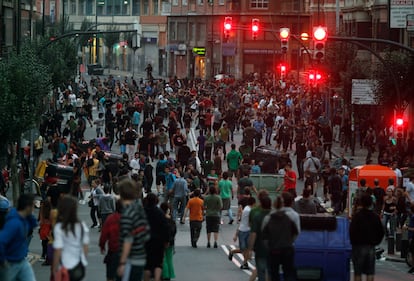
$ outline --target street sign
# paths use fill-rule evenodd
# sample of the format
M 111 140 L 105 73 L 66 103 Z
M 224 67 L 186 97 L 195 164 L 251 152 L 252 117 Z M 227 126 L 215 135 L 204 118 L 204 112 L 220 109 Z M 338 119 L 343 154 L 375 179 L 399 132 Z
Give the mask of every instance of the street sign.
M 414 0 L 390 0 L 390 28 L 406 28 L 406 16 L 410 14 L 414 14 Z
M 195 47 L 192 49 L 193 53 L 194 53 L 201 56 L 205 56 L 206 50 L 206 48 L 204 47 Z
M 377 83 L 377 81 L 368 79 L 352 79 L 352 99 L 351 103 L 353 104 L 364 105 L 374 105 L 378 104 L 378 103 L 375 98 L 375 90 Z

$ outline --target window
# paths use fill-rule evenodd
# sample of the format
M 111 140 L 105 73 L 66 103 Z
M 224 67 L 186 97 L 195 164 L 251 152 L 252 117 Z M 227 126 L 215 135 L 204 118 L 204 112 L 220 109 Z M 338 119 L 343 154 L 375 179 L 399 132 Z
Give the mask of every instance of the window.
M 205 41 L 206 39 L 206 24 L 202 23 L 200 23 L 199 25 L 198 23 L 197 29 L 197 33 L 198 35 L 197 40 L 201 41 Z
M 172 5 L 177 6 L 178 6 L 178 0 L 173 0 L 172 3 Z
M 143 9 L 142 14 L 145 15 L 149 15 L 149 0 L 144 0 L 143 3 Z
M 187 25 L 184 21 L 184 23 L 178 23 L 178 25 L 177 29 L 179 30 L 178 35 L 177 41 L 178 40 L 183 41 L 187 40 Z
M 169 40 L 173 40 L 172 41 L 177 39 L 176 36 L 176 31 L 175 33 L 176 29 L 175 30 L 176 23 L 174 22 L 170 22 L 168 26 L 168 32 Z
M 122 9 L 121 14 L 124 15 L 130 15 L 130 0 L 121 0 Z
M 86 15 L 93 15 L 93 7 L 94 3 L 91 2 L 93 1 L 86 1 Z
M 70 9 L 69 13 L 72 15 L 76 15 L 76 0 L 72 0 L 70 3 Z
M 78 14 L 82 16 L 82 15 L 86 15 L 86 0 L 79 0 L 79 5 Z
M 153 3 L 153 15 L 158 15 L 159 13 L 159 5 L 158 0 L 154 0 Z
M 224 5 L 224 0 L 219 0 L 219 5 Z
M 187 6 L 188 5 L 188 1 L 186 0 L 182 0 L 182 4 L 183 6 Z
M 249 0 L 251 1 L 250 3 L 250 7 L 253 8 L 258 8 L 262 9 L 264 8 L 268 8 L 269 0 Z
M 203 5 L 204 4 L 204 0 L 197 0 L 197 4 L 199 5 Z
M 132 9 L 132 15 L 140 15 L 140 0 L 133 0 Z

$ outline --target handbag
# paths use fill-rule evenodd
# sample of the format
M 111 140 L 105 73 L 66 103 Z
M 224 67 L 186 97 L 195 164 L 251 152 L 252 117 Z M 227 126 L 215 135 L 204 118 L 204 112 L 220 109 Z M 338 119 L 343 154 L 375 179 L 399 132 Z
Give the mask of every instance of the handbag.
M 84 278 L 85 274 L 85 268 L 81 261 L 79 261 L 79 263 L 73 268 L 69 270 L 68 269 L 68 274 L 71 281 L 74 280 L 81 280 Z
M 88 206 L 91 207 L 95 206 L 94 205 L 93 198 L 91 198 L 88 202 Z

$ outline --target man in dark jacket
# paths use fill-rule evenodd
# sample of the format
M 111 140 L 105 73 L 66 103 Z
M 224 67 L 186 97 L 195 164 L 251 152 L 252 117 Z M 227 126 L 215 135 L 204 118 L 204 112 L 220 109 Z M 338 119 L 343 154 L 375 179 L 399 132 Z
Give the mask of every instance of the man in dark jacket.
M 360 198 L 356 211 L 352 218 L 349 229 L 350 235 L 350 239 L 352 246 L 352 260 L 354 268 L 354 280 L 358 281 L 362 280 L 362 274 L 367 274 L 367 281 L 371 281 L 374 280 L 375 270 L 375 246 L 381 242 L 384 236 L 384 230 L 378 215 L 373 212 L 370 208 L 372 205 L 372 198 L 368 193 L 363 193 Z

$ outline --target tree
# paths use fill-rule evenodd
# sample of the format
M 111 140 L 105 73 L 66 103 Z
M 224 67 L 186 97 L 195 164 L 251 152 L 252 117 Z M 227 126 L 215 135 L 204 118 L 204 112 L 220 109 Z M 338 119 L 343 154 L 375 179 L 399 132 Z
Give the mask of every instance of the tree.
M 0 61 L 0 146 L 4 147 L 11 143 L 12 153 L 11 157 L 12 161 L 13 189 L 13 199 L 15 203 L 19 195 L 19 189 L 17 177 L 17 170 L 15 160 L 16 153 L 14 144 L 20 140 L 22 133 L 38 125 L 42 111 L 44 98 L 51 89 L 51 80 L 48 67 L 42 64 L 38 58 L 35 51 L 30 45 L 26 45 L 22 50 L 20 54 L 13 53 L 6 61 Z
M 110 67 L 112 67 L 113 59 L 113 48 L 115 44 L 119 42 L 119 33 L 105 33 L 104 35 L 103 33 L 103 38 L 104 42 L 108 49 L 107 58 L 109 68 Z M 116 31 L 118 30 L 117 26 L 110 26 L 107 31 Z
M 412 82 L 412 77 L 414 77 L 414 56 L 396 51 L 387 51 L 384 56 L 385 64 L 378 63 L 376 71 L 374 71 L 374 77 L 378 82 L 378 86 L 376 90 L 377 99 L 382 101 L 382 103 L 398 110 L 399 111 L 403 111 L 410 103 L 414 102 L 414 95 L 411 94 L 414 92 L 414 85 Z M 396 87 L 398 87 L 399 97 L 397 92 Z

